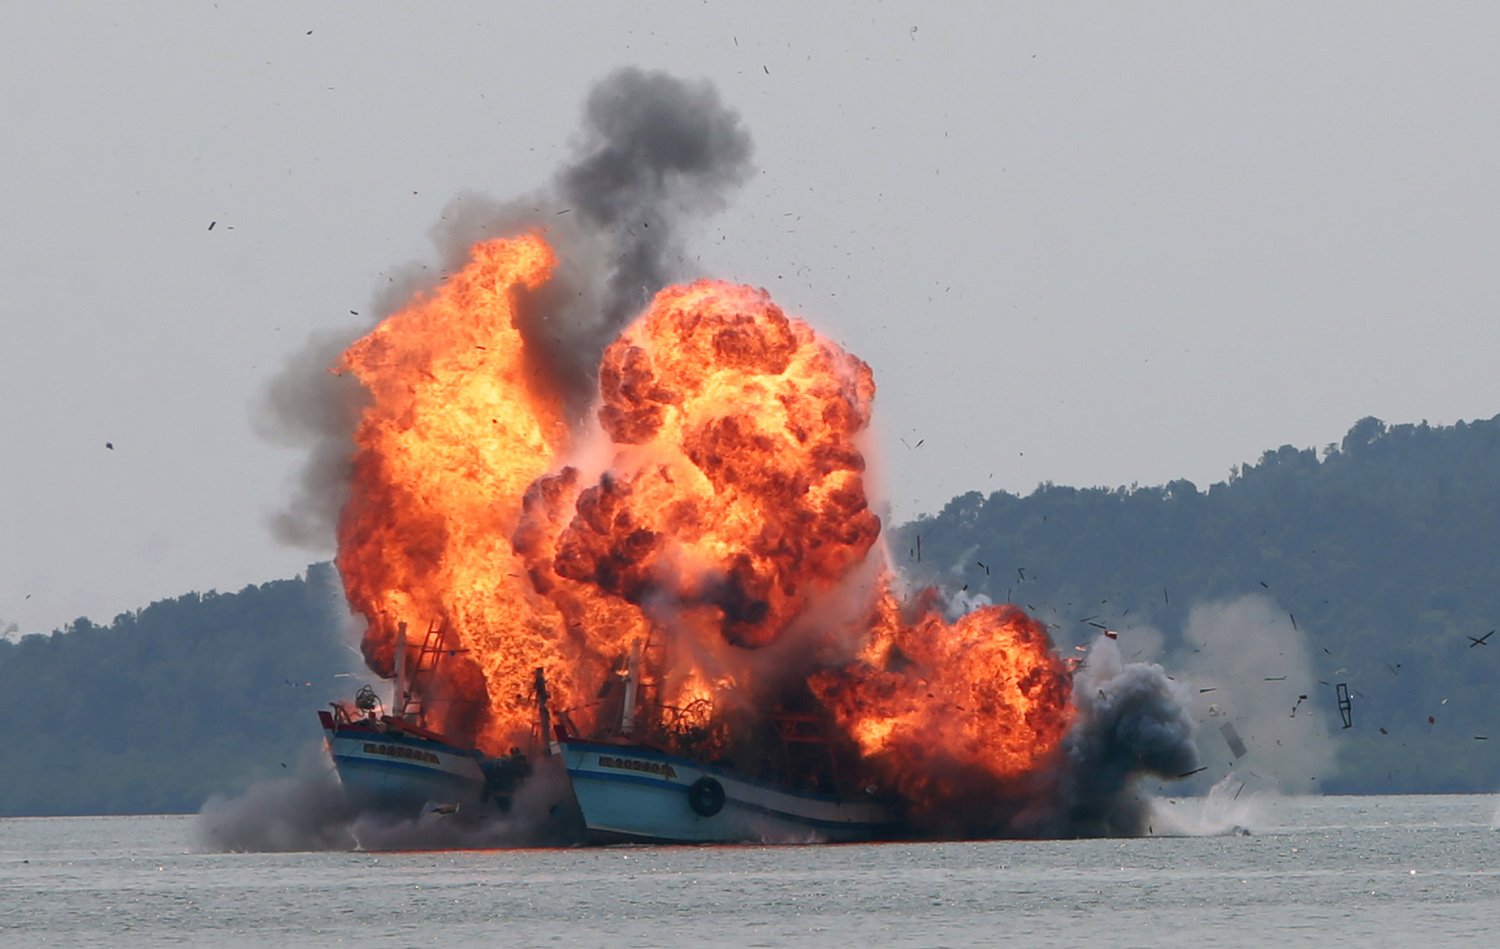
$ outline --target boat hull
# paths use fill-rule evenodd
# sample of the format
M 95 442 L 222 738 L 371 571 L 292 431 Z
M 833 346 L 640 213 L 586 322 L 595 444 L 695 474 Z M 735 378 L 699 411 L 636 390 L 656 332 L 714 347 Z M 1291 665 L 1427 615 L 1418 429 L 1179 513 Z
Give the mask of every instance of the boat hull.
M 349 803 L 359 811 L 376 811 L 402 816 L 416 816 L 431 806 L 457 804 L 462 808 L 475 808 L 484 803 L 486 777 L 475 751 L 417 736 L 380 730 L 361 723 L 336 723 L 326 716 L 323 723 L 328 749 Z
M 844 799 L 747 779 L 727 771 L 645 747 L 565 739 L 557 742 L 591 843 L 797 843 L 866 841 L 891 838 L 896 827 L 893 811 L 878 802 Z

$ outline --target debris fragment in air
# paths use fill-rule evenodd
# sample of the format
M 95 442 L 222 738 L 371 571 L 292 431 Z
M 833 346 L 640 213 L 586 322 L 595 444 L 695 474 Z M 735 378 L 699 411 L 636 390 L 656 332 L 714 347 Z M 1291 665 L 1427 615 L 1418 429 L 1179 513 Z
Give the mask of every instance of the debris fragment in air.
M 1219 729 L 1222 736 L 1236 759 L 1243 757 L 1248 750 L 1231 722 L 1225 722 Z

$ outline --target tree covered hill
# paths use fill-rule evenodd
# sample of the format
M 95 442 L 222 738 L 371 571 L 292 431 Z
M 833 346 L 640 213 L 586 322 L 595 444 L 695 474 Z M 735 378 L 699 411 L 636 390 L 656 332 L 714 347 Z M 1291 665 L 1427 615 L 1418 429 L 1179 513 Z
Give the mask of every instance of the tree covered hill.
M 947 589 L 1020 604 L 1048 624 L 1063 651 L 1097 636 L 1100 628 L 1160 631 L 1167 656 L 1188 656 L 1200 646 L 1187 634 L 1190 608 L 1255 594 L 1275 603 L 1307 643 L 1314 691 L 1302 712 L 1328 716 L 1341 769 L 1324 790 L 1381 791 L 1495 790 L 1500 784 L 1500 634 L 1480 646 L 1472 642 L 1500 624 L 1500 421 L 1500 417 L 1447 427 L 1359 420 L 1341 442 L 1320 452 L 1283 445 L 1203 491 L 1187 480 L 1156 487 L 1078 489 L 1044 483 L 1028 496 L 971 492 L 954 499 L 936 516 L 920 518 L 893 533 L 891 544 L 906 575 Z M 1343 680 L 1354 693 L 1354 728 L 1340 728 L 1333 686 Z
M 306 577 L 249 586 L 235 594 L 192 593 L 119 616 L 107 627 L 80 618 L 61 631 L 0 642 L 0 696 L 4 696 L 5 726 L 0 733 L 0 816 L 33 815 L 194 812 L 213 792 L 238 793 L 256 780 L 288 772 L 304 749 L 321 738 L 314 712 L 369 678 L 358 656 L 341 644 L 332 566 L 310 566 Z

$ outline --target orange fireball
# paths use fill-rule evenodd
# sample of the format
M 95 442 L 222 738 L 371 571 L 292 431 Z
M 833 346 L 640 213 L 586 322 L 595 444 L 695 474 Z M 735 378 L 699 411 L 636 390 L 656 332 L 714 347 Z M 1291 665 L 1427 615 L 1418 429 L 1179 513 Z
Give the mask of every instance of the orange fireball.
M 934 775 L 973 770 L 998 780 L 1013 779 L 1049 766 L 1072 721 L 1069 677 L 1041 623 L 1010 605 L 982 607 L 947 625 L 928 598 L 919 601 L 916 620 L 904 623 L 889 590 L 883 591 L 871 621 L 872 633 L 857 665 L 814 676 L 813 687 L 858 744 L 864 756 L 910 800 L 924 800 L 942 792 L 930 784 Z
M 981 609 L 948 625 L 927 596 L 903 617 L 885 572 L 850 636 L 828 604 L 856 598 L 851 581 L 876 575 L 880 523 L 868 504 L 860 439 L 870 421 L 875 386 L 868 366 L 778 307 L 764 290 L 709 279 L 665 289 L 602 354 L 597 418 L 606 445 L 578 452 L 538 354 L 530 351 L 515 321 L 519 295 L 546 284 L 555 260 L 541 236 L 478 243 L 464 269 L 349 348 L 341 366 L 359 377 L 370 397 L 358 427 L 350 495 L 340 520 L 338 564 L 350 604 L 369 620 L 364 649 L 373 668 L 388 675 L 401 622 L 445 657 L 417 686 L 427 725 L 495 754 L 532 728 L 531 670 L 543 667 L 561 720 L 581 731 L 606 730 L 622 720 L 620 682 L 628 664 L 640 665 L 643 694 L 658 712 L 650 737 L 683 753 L 768 757 L 778 721 L 821 729 L 829 769 L 895 789 L 918 807 L 932 808 L 948 793 L 934 776 L 962 770 L 1004 782 L 1048 767 L 1071 720 L 1067 676 L 1040 624 L 1010 606 Z

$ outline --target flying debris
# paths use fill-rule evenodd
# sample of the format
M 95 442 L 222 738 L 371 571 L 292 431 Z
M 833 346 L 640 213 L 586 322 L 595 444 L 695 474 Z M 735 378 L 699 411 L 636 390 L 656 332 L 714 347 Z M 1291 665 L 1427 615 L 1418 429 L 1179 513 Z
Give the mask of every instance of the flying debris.
M 1186 778 L 1204 771 L 1208 769 L 1206 765 L 1178 774 L 1177 778 Z
M 1487 645 L 1487 640 L 1497 631 L 1493 629 L 1480 637 L 1467 636 L 1471 641 L 1469 648 L 1482 645 Z
M 1236 759 L 1243 757 L 1248 750 L 1232 723 L 1226 722 L 1219 729 L 1222 736 Z
M 1347 729 L 1352 727 L 1352 705 L 1347 685 L 1341 682 L 1336 684 L 1336 690 L 1337 704 L 1343 724 L 1343 728 Z M 1433 719 L 1429 719 L 1430 724 Z
M 1298 628 L 1294 613 L 1289 612 L 1288 615 L 1291 621 L 1294 630 L 1297 630 Z
M 112 442 L 108 441 L 105 443 L 105 447 L 109 450 L 114 450 L 114 446 L 113 446 Z

